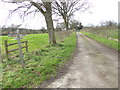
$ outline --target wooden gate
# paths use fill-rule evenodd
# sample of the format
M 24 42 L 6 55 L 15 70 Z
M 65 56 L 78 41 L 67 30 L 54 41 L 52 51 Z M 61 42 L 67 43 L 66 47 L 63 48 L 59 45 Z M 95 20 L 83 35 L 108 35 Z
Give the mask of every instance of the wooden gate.
M 19 43 L 14 43 L 8 44 L 8 41 L 6 39 L 4 42 L 5 47 L 5 51 L 7 59 L 9 59 L 9 54 L 10 52 L 14 52 L 15 51 L 20 49 L 18 48 L 12 50 L 8 50 L 8 47 L 14 45 L 18 44 Z M 23 41 L 20 43 L 25 43 L 25 46 L 21 47 L 23 48 L 21 49 L 26 48 L 26 52 L 28 52 L 28 41 Z

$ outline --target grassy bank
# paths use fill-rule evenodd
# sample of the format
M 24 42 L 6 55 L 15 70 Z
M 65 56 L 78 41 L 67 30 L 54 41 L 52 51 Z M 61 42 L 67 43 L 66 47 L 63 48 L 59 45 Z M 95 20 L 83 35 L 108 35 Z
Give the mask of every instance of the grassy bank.
M 119 47 L 118 48 L 118 42 L 116 41 L 107 39 L 103 37 L 99 37 L 86 32 L 82 32 L 83 34 L 88 36 L 88 37 L 92 38 L 97 41 L 104 44 L 117 50 L 119 49 L 120 51 L 120 47 Z M 119 45 L 120 46 L 120 43 Z
M 50 79 L 48 78 L 56 76 L 56 74 L 58 67 L 60 68 L 66 61 L 67 59 L 68 61 L 73 52 L 76 46 L 76 35 L 74 32 L 72 35 L 64 40 L 65 41 L 56 45 L 48 45 L 47 43 L 47 39 L 46 41 L 44 37 L 43 43 L 42 41 L 39 42 L 44 44 L 45 45 L 41 48 L 40 48 L 41 46 L 37 43 L 35 44 L 38 44 L 37 50 L 35 49 L 32 49 L 35 51 L 26 54 L 24 55 L 25 59 L 26 68 L 24 69 L 20 67 L 20 62 L 18 58 L 17 58 L 13 60 L 3 60 L 3 69 L 4 67 L 3 74 L 3 88 L 18 88 L 22 87 L 33 88 L 39 85 L 45 80 Z M 39 41 L 40 39 L 42 39 L 37 37 Z M 33 45 L 36 46 L 32 48 L 35 48 L 37 45 Z M 47 37 L 46 35 L 45 37 Z M 35 40 L 37 40 L 36 38 Z

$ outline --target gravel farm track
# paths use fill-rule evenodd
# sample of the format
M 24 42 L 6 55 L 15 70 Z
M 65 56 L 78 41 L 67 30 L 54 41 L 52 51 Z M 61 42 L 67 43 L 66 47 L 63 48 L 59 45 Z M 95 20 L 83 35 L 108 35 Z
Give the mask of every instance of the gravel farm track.
M 68 62 L 63 68 L 62 70 L 58 72 L 58 75 L 54 78 L 49 79 L 51 80 L 46 81 L 39 86 L 41 88 L 118 88 L 118 51 L 115 50 L 99 43 L 94 40 L 91 39 L 84 35 L 79 32 L 77 32 L 77 45 L 76 49 L 77 53 L 74 55 L 73 59 Z

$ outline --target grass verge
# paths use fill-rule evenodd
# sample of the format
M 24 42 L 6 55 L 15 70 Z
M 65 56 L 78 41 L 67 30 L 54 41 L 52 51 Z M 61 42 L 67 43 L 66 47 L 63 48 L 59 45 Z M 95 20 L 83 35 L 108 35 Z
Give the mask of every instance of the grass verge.
M 49 79 L 51 77 L 57 76 L 56 75 L 58 67 L 60 68 L 66 61 L 67 59 L 68 61 L 73 52 L 76 46 L 76 34 L 74 33 L 64 40 L 65 41 L 56 45 L 46 45 L 44 48 L 40 49 L 37 50 L 31 53 L 28 53 L 24 55 L 25 59 L 25 62 L 26 68 L 24 69 L 20 67 L 20 63 L 19 59 L 9 60 L 9 61 L 5 59 L 4 61 L 3 59 L 3 65 L 2 65 L 4 69 L 3 70 L 3 88 L 33 88 L 39 85 L 45 80 Z
M 120 50 L 120 46 L 119 48 L 120 44 L 120 43 L 116 42 L 118 41 L 111 40 L 101 37 L 96 36 L 86 32 L 80 32 L 87 36 L 94 39 L 95 40 L 108 46 L 116 50 Z M 118 46 L 118 44 L 119 44 L 119 45 Z

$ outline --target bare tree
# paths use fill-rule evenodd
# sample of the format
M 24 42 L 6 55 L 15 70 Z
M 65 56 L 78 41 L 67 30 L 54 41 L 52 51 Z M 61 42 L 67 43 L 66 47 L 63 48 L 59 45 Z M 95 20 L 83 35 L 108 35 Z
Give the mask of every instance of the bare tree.
M 31 14 L 37 15 L 35 14 L 38 13 L 42 13 L 45 18 L 45 19 L 47 26 L 49 37 L 49 43 L 52 44 L 56 44 L 56 40 L 55 37 L 53 24 L 52 15 L 52 10 L 51 3 L 53 2 L 44 2 L 44 0 L 37 0 L 36 2 L 31 0 L 31 1 L 20 0 L 22 1 L 20 2 L 8 2 L 13 4 L 18 6 L 12 10 L 10 10 L 10 15 L 11 15 L 16 12 L 18 12 L 19 13 L 21 18 L 23 18 L 28 15 Z
M 117 26 L 117 23 L 113 21 L 109 20 L 110 21 L 106 21 L 105 24 L 107 26 Z
M 56 15 L 62 16 L 62 17 L 64 20 L 66 27 L 67 31 L 68 30 L 69 24 L 69 22 L 71 18 L 74 14 L 76 11 L 83 12 L 89 9 L 90 7 L 87 0 L 61 0 L 63 1 L 59 0 L 55 0 L 57 1 L 53 3 L 53 13 L 58 14 Z
M 101 21 L 100 24 L 102 26 L 117 26 L 117 23 L 111 20 L 107 21 Z
M 120 29 L 120 23 L 118 23 L 118 29 Z
M 72 29 L 76 29 L 78 31 L 83 28 L 83 27 L 82 23 L 76 20 L 71 20 L 70 23 L 70 28 Z

